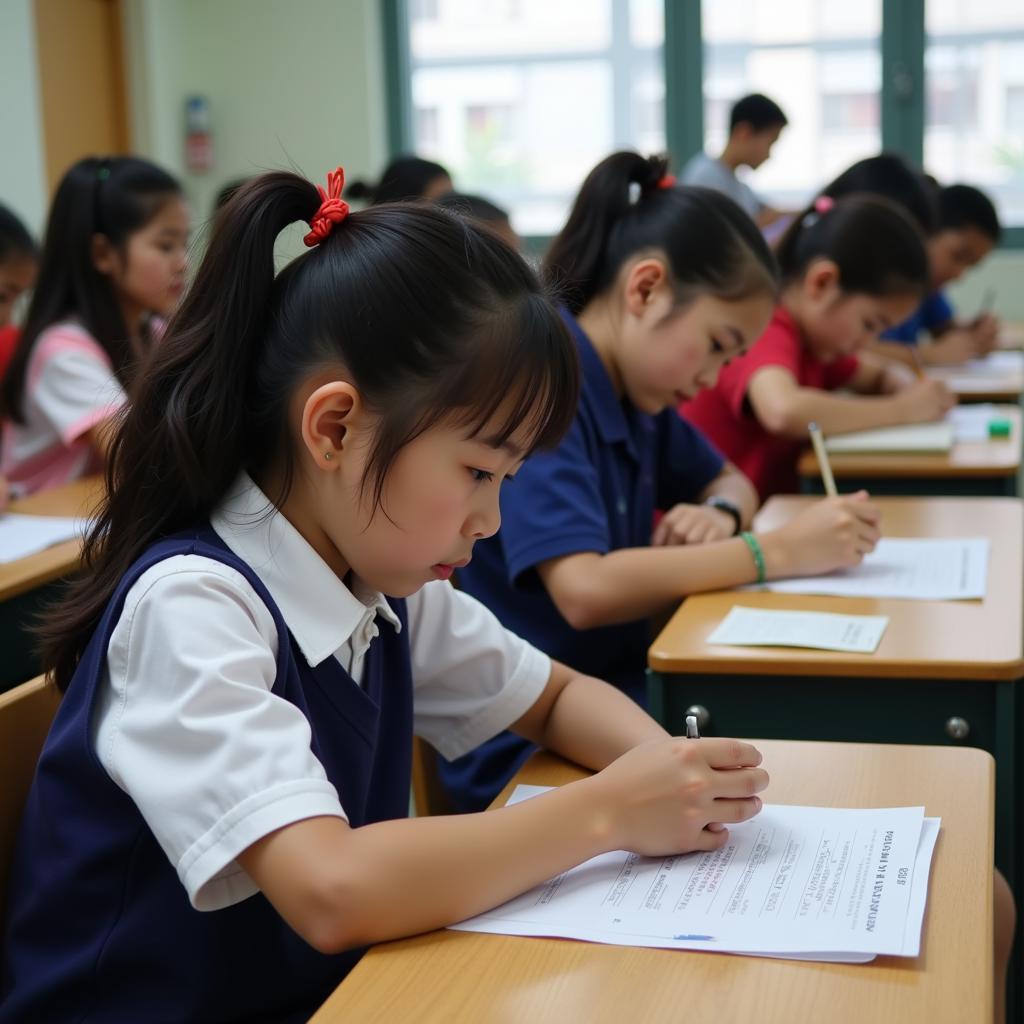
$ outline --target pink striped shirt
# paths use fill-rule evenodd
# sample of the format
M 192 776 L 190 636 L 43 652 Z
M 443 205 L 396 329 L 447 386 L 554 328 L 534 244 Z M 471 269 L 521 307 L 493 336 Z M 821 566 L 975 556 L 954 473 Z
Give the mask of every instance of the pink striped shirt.
M 49 327 L 37 340 L 29 360 L 23 408 L 25 423 L 8 422 L 4 424 L 2 446 L 0 450 L 0 473 L 6 476 L 16 494 L 30 494 L 67 483 L 102 469 L 101 461 L 88 436 L 90 430 L 116 413 L 127 400 L 106 353 L 96 340 L 79 324 L 68 321 Z

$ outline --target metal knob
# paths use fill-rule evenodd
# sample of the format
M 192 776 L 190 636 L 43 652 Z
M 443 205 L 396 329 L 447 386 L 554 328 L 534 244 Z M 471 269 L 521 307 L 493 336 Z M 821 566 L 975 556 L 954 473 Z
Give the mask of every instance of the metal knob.
M 955 740 L 964 740 L 970 735 L 970 726 L 967 720 L 958 716 L 953 716 L 946 721 L 945 726 L 945 731 L 948 737 Z
M 695 704 L 686 708 L 684 712 L 684 722 L 686 717 L 692 715 L 697 718 L 697 725 L 701 732 L 704 732 L 710 722 L 711 717 L 707 708 L 699 704 Z

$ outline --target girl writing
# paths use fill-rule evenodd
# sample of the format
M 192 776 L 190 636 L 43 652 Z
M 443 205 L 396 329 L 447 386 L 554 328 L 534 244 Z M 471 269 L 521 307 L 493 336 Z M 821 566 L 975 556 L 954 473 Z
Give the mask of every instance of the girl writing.
M 783 528 L 766 534 L 747 532 L 758 501 L 750 482 L 675 411 L 676 403 L 713 385 L 723 364 L 743 351 L 767 324 L 777 290 L 774 262 L 755 224 L 734 202 L 717 192 L 694 187 L 668 187 L 664 160 L 621 151 L 601 162 L 585 180 L 566 225 L 545 260 L 545 276 L 568 296 L 565 314 L 584 370 L 582 392 L 569 433 L 555 450 L 530 457 L 502 497 L 502 527 L 497 537 L 480 545 L 472 563 L 459 572 L 460 585 L 490 607 L 504 624 L 557 658 L 604 676 L 642 704 L 650 616 L 665 614 L 686 595 L 795 573 L 816 573 L 856 564 L 878 539 L 878 513 L 862 496 L 821 503 Z M 485 806 L 531 750 L 521 738 L 507 733 L 457 762 L 438 766 L 449 794 L 463 810 Z M 652 534 L 654 509 L 666 511 Z
M 615 688 L 552 660 L 503 628 L 486 609 L 445 581 L 498 526 L 498 490 L 534 448 L 557 442 L 571 420 L 578 387 L 575 353 L 561 321 L 523 260 L 492 235 L 427 204 L 387 204 L 349 215 L 338 170 L 327 193 L 288 172 L 266 175 L 245 186 L 222 211 L 196 281 L 147 368 L 110 448 L 107 501 L 86 546 L 86 570 L 46 629 L 48 663 L 64 696 L 29 795 L 11 889 L 0 1021 L 63 1019 L 85 1008 L 99 1020 L 305 1021 L 369 943 L 430 929 L 476 914 L 602 851 L 624 847 L 647 853 L 718 848 L 723 825 L 755 815 L 766 779 L 756 749 L 738 741 L 673 739 Z M 593 777 L 522 804 L 480 815 L 406 820 L 413 729 L 454 758 L 507 726 L 597 771 Z M 307 219 L 311 250 L 274 277 L 274 240 L 285 226 Z

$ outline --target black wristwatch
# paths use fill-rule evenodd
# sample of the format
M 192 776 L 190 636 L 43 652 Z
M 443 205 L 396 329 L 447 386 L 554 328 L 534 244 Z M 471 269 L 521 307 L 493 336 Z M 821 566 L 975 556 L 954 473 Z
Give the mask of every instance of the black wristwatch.
M 740 534 L 742 527 L 742 515 L 740 510 L 732 501 L 720 496 L 712 496 L 703 503 L 706 505 L 720 510 L 731 516 L 734 522 L 734 536 Z

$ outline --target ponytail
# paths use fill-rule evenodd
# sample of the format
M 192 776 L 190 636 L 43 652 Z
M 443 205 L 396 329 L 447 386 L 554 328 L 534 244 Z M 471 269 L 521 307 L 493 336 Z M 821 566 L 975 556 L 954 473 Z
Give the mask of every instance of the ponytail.
M 133 563 L 157 540 L 206 521 L 242 469 L 258 477 L 271 466 L 282 470 L 282 493 L 269 496 L 278 507 L 286 499 L 295 468 L 287 411 L 296 388 L 320 367 L 339 365 L 379 422 L 363 482 L 380 505 L 386 473 L 402 446 L 441 420 L 465 427 L 471 437 L 486 425 L 500 443 L 525 426 L 531 447 L 553 445 L 570 426 L 577 400 L 576 352 L 563 324 L 524 261 L 490 233 L 426 204 L 394 204 L 347 215 L 322 241 L 274 276 L 274 242 L 281 230 L 294 222 L 314 220 L 322 204 L 317 188 L 294 174 L 279 171 L 254 179 L 235 194 L 215 219 L 211 241 L 194 283 L 140 379 L 135 400 L 123 415 L 107 461 L 105 501 L 84 546 L 84 572 L 40 630 L 45 663 L 63 690 L 116 587 Z
M 879 296 L 917 294 L 923 297 L 928 285 L 928 260 L 921 231 L 908 214 L 893 202 L 873 195 L 858 194 L 834 201 L 828 197 L 821 197 L 794 220 L 778 244 L 776 255 L 785 285 L 801 277 L 813 261 L 820 259 L 832 260 L 838 267 L 840 288 L 846 292 Z
M 633 256 L 652 249 L 665 254 L 679 305 L 689 301 L 698 293 L 705 292 L 727 300 L 738 300 L 760 292 L 775 293 L 776 275 L 773 258 L 754 222 L 731 200 L 716 191 L 690 186 L 672 187 L 671 179 L 666 179 L 667 159 L 661 156 L 643 157 L 634 152 L 620 151 L 600 162 L 585 179 L 564 228 L 553 242 L 542 267 L 545 282 L 560 292 L 574 316 L 613 284 L 622 266 Z

